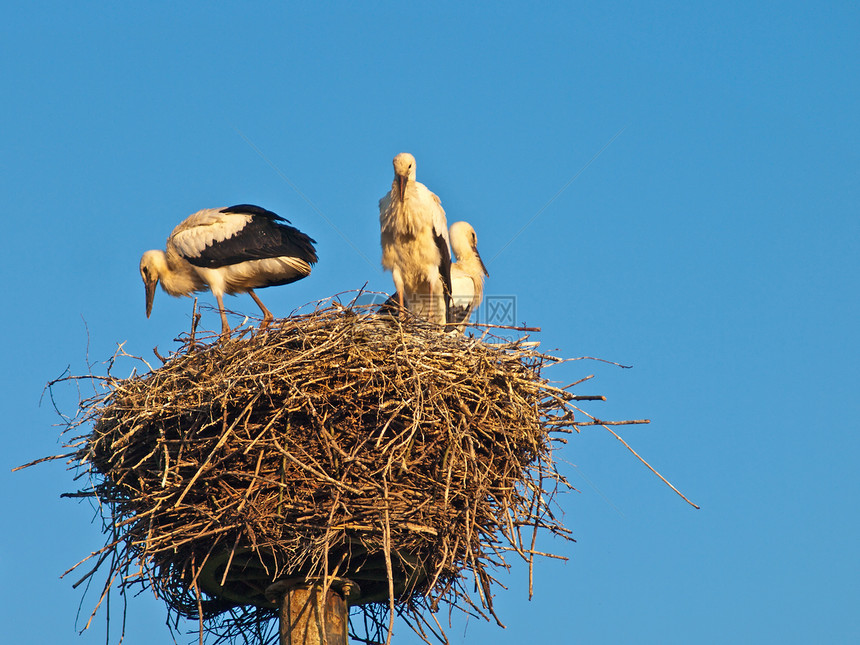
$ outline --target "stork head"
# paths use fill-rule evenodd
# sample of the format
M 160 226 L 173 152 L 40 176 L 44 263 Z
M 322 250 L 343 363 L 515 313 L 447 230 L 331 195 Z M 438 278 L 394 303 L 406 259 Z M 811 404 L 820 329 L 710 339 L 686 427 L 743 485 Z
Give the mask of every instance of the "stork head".
M 468 222 L 462 221 L 458 221 L 451 225 L 449 231 L 450 243 L 458 262 L 468 263 L 473 262 L 477 264 L 484 275 L 489 276 L 488 272 L 481 258 L 477 248 L 477 237 L 474 229 Z
M 143 254 L 140 263 L 140 273 L 145 286 L 146 298 L 146 315 L 148 319 L 151 313 L 156 287 L 159 281 L 161 271 L 167 266 L 163 251 L 151 250 Z
M 406 188 L 408 181 L 415 181 L 416 175 L 416 161 L 412 154 L 403 152 L 394 157 L 393 162 L 395 177 L 394 184 L 398 187 L 400 201 L 403 201 Z

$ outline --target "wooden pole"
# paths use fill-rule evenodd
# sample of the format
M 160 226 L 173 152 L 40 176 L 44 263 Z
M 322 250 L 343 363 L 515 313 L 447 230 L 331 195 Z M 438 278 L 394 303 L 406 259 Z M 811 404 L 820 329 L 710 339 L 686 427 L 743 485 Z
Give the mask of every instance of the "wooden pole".
M 329 587 L 323 599 L 323 579 L 313 579 L 295 578 L 278 581 L 266 589 L 266 596 L 276 602 L 279 607 L 279 619 L 280 645 L 348 645 L 348 599 L 358 594 L 358 586 L 350 581 L 339 578 L 328 578 Z

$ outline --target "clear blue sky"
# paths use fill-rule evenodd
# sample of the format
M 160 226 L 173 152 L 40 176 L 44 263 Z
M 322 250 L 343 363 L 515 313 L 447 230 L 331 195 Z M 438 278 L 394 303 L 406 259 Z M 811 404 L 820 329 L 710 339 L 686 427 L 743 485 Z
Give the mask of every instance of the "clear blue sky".
M 858 331 L 860 327 L 860 11 L 855 3 L 582 3 L 547 6 L 441 3 L 419 10 L 402 3 L 320 3 L 311 9 L 284 3 L 125 3 L 57 2 L 7 5 L 0 31 L 0 191 L 4 207 L 2 357 L 5 375 L 0 576 L 5 643 L 104 643 L 103 613 L 83 636 L 74 635 L 80 593 L 58 575 L 103 542 L 89 506 L 58 498 L 77 485 L 59 462 L 12 474 L 11 467 L 58 451 L 56 416 L 40 396 L 46 380 L 109 358 L 118 342 L 131 353 L 149 356 L 188 328 L 191 301 L 158 295 L 149 321 L 137 265 L 143 250 L 160 247 L 174 225 L 197 209 L 251 202 L 281 213 L 318 241 L 320 263 L 308 280 L 260 293 L 275 315 L 350 288 L 392 289 L 379 264 L 378 198 L 391 186 L 391 157 L 404 150 L 418 157 L 418 178 L 440 195 L 450 219 L 473 222 L 489 269 L 488 294 L 516 295 L 518 319 L 542 328 L 542 346 L 566 356 L 592 355 L 635 365 L 632 371 L 584 361 L 554 369 L 559 382 L 597 375 L 581 392 L 606 394 L 609 402 L 589 408 L 605 418 L 652 418 L 652 424 L 621 429 L 630 444 L 699 505 L 699 512 L 686 505 L 601 428 L 584 431 L 562 450 L 563 470 L 580 490 L 559 500 L 578 543 L 543 542 L 571 560 L 538 566 L 535 599 L 528 603 L 526 571 L 516 567 L 497 601 L 507 630 L 473 620 L 450 629 L 451 642 L 702 643 L 860 643 Z M 126 645 L 170 643 L 161 603 L 147 594 L 129 600 Z M 257 312 L 247 295 L 227 300 L 239 311 Z M 417 641 L 401 624 L 397 643 Z M 203 320 L 217 330 L 217 315 L 209 311 Z M 82 625 L 95 596 L 84 599 Z

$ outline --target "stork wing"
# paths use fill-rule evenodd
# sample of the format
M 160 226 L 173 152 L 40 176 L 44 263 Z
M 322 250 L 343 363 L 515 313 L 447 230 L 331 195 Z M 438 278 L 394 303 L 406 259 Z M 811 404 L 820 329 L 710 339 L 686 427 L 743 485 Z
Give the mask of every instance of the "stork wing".
M 238 205 L 216 211 L 217 216 L 210 216 L 182 230 L 178 226 L 171 237 L 171 241 L 183 256 L 194 266 L 213 268 L 236 264 L 244 261 L 283 257 L 292 257 L 313 265 L 318 259 L 313 245 L 315 241 L 297 229 L 286 224 L 287 220 L 269 211 L 253 205 Z
M 450 243 L 449 234 L 445 212 L 441 204 L 441 200 L 436 194 L 429 190 L 430 194 L 437 208 L 433 210 L 433 223 L 434 235 L 442 235 L 446 243 L 450 248 Z M 448 255 L 449 259 L 451 254 L 449 249 Z
M 451 273 L 451 256 L 449 236 L 445 212 L 441 205 L 441 201 L 435 193 L 430 192 L 437 208 L 433 210 L 433 237 L 440 254 L 440 260 L 439 271 L 445 290 L 446 312 L 446 321 L 451 322 L 451 296 L 452 292 Z

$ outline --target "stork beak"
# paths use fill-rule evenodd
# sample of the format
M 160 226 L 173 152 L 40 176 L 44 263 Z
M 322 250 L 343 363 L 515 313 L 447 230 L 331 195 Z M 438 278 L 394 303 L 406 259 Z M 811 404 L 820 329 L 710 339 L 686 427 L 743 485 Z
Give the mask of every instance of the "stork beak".
M 485 276 L 489 277 L 489 274 L 484 264 L 476 246 L 472 246 L 476 257 L 478 261 Z
M 399 198 L 401 202 L 403 201 L 407 183 L 409 178 L 403 176 L 399 176 Z
M 157 284 L 157 280 L 154 280 L 145 282 L 146 300 L 146 317 L 149 318 L 151 313 L 156 288 Z

